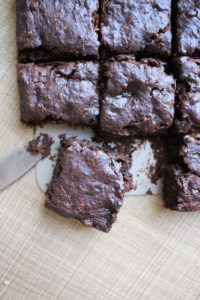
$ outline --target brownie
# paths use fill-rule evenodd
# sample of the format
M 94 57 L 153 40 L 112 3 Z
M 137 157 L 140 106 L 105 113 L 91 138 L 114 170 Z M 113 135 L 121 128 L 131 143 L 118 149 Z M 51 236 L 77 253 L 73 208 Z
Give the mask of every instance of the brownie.
M 112 155 L 113 159 L 117 161 L 120 166 L 120 173 L 121 171 L 123 175 L 124 185 L 124 191 L 127 192 L 133 189 L 133 177 L 131 173 L 129 171 L 132 166 L 132 154 L 135 150 L 134 144 L 127 140 L 120 141 L 120 140 L 113 139 L 113 140 L 109 138 L 107 139 L 101 137 L 97 142 L 101 143 L 102 148 L 107 154 Z
M 196 133 L 184 135 L 170 135 L 166 140 L 166 147 L 168 152 L 167 159 L 167 164 L 164 168 L 164 189 L 163 193 L 166 206 L 172 209 L 180 211 L 189 211 L 200 210 L 200 170 L 199 172 L 200 164 L 200 134 Z
M 175 60 L 174 63 L 176 67 L 177 71 L 178 80 L 177 97 L 176 112 L 175 125 L 174 127 L 177 134 L 184 134 L 198 131 L 200 127 L 200 59 L 196 59 L 192 58 L 185 56 L 187 57 L 180 57 Z
M 21 117 L 23 121 L 32 124 L 36 124 L 45 121 L 65 122 L 72 125 L 80 124 L 93 126 L 97 125 L 97 118 L 99 114 L 98 79 L 98 63 L 92 62 L 71 62 L 67 63 L 61 62 L 53 63 L 35 65 L 34 63 L 18 65 L 18 81 L 20 96 Z
M 121 137 L 130 136 L 136 136 L 140 137 L 149 136 L 165 132 L 171 125 L 173 121 L 174 113 L 175 81 L 172 75 L 168 75 L 165 71 L 165 64 L 158 60 L 152 59 L 142 59 L 141 61 L 137 61 L 131 56 L 118 56 L 116 59 L 112 58 L 105 64 L 105 86 L 101 110 L 100 122 L 102 134 Z
M 47 193 L 46 206 L 65 217 L 75 218 L 87 226 L 92 227 L 107 232 L 111 229 L 112 225 L 116 220 L 118 212 L 122 204 L 124 193 L 124 185 L 123 176 L 120 170 L 120 167 L 116 160 L 110 155 L 101 149 L 94 146 L 88 141 L 84 140 L 79 140 L 75 138 L 70 138 L 61 142 L 61 148 L 56 168 L 55 168 L 51 184 L 49 186 Z
M 42 157 L 42 159 L 44 159 L 51 155 L 51 147 L 54 143 L 53 139 L 47 134 L 40 133 L 40 135 L 28 143 L 27 149 L 26 149 L 32 156 L 40 154 Z
M 97 58 L 99 45 L 98 36 L 98 20 L 99 0 L 86 0 L 82 1 L 78 0 L 69 0 L 65 1 L 61 0 L 16 0 L 17 24 L 17 44 L 19 51 L 19 57 L 21 61 L 52 60 L 70 57 L 84 57 L 88 56 Z
M 185 135 L 183 139 L 183 144 L 181 148 L 180 149 L 179 153 L 181 156 L 183 160 L 183 161 L 189 170 L 189 171 L 194 173 L 200 176 L 200 134 L 192 134 L 190 135 Z
M 177 50 L 178 54 L 183 55 L 188 55 L 190 56 L 195 55 L 199 55 L 200 53 L 200 25 L 199 27 L 200 21 L 200 1 L 198 0 L 179 0 L 177 1 L 176 10 L 176 36 Z
M 164 56 L 169 56 L 171 52 L 171 42 L 172 38 L 171 29 L 171 1 L 167 0 L 155 0 L 151 1 L 147 0 L 137 0 L 133 1 L 125 0 L 111 0 L 113 1 L 102 0 L 101 10 L 102 12 L 100 20 L 101 26 L 101 39 L 102 45 L 106 48 L 108 52 L 121 54 L 128 53 L 141 53 Z
M 189 172 L 185 172 L 183 168 L 179 165 L 169 165 L 165 168 L 164 177 L 164 190 L 163 194 L 165 203 L 168 208 L 179 211 L 194 211 L 200 209 L 200 177 L 195 174 Z

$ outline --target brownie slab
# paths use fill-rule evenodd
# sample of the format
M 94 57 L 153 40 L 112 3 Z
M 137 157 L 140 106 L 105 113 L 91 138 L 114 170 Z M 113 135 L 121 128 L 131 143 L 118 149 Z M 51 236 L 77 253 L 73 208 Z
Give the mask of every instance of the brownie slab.
M 169 75 L 165 72 L 164 63 L 158 60 L 152 59 L 142 59 L 141 61 L 137 61 L 131 56 L 119 56 L 115 59 L 110 59 L 110 61 L 105 64 L 105 81 L 106 81 L 101 110 L 100 123 L 102 133 L 106 135 L 122 137 L 125 136 L 136 136 L 141 137 L 150 136 L 164 132 L 170 127 L 173 121 L 174 113 L 175 83 L 173 76 Z
M 45 121 L 65 122 L 72 125 L 78 125 L 76 124 L 95 126 L 97 125 L 97 117 L 99 113 L 98 80 L 98 64 L 93 62 L 74 62 L 64 63 L 65 62 L 60 62 L 56 63 L 43 64 L 35 65 L 34 63 L 26 64 L 18 64 L 18 81 L 20 96 L 21 117 L 24 122 L 35 124 Z
M 62 141 L 59 157 L 54 173 L 52 181 L 48 188 L 47 195 L 46 206 L 63 216 L 77 219 L 87 226 L 92 227 L 107 232 L 111 229 L 112 224 L 116 221 L 117 214 L 122 204 L 124 193 L 124 185 L 123 176 L 116 160 L 104 151 L 92 145 L 89 141 L 83 140 L 79 140 L 75 138 L 71 138 Z
M 171 41 L 172 37 L 171 30 L 171 1 L 165 0 L 156 0 L 152 1 L 146 0 L 141 1 L 139 0 L 134 1 L 124 0 L 111 0 L 113 1 L 102 0 L 102 6 L 101 8 L 102 12 L 100 21 L 101 23 L 101 35 L 102 37 L 101 42 L 108 51 L 120 54 L 128 53 L 132 53 L 134 54 L 140 52 L 147 54 L 166 56 L 169 56 L 171 52 Z
M 164 200 L 167 207 L 179 211 L 194 211 L 200 209 L 200 177 L 194 174 L 189 172 L 185 172 L 181 166 L 177 165 L 169 165 L 165 168 L 164 177 Z
M 82 1 L 78 0 L 69 0 L 65 1 L 61 0 L 40 0 L 36 1 L 32 0 L 16 0 L 17 22 L 17 44 L 20 55 L 19 57 L 21 61 L 52 60 L 75 56 L 86 57 L 84 56 L 98 57 L 98 50 L 99 46 L 98 35 L 98 21 L 99 17 L 97 12 L 99 8 L 99 4 L 98 0 L 86 0 Z
M 177 58 L 174 62 L 176 66 L 178 72 L 177 76 L 178 76 L 177 101 L 176 105 L 175 130 L 178 134 L 184 134 L 198 131 L 200 127 L 200 59 L 196 59 L 192 58 L 185 56 L 187 57 L 181 57 Z
M 196 0 L 178 0 L 176 8 L 176 32 L 177 50 L 178 54 L 183 55 L 190 55 L 188 56 L 196 55 L 200 56 L 200 25 L 199 27 L 200 19 L 200 2 Z

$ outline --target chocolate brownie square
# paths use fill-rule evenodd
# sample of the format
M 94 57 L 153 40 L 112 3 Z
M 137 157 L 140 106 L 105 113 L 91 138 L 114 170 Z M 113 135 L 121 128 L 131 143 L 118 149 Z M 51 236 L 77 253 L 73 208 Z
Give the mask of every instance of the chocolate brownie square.
M 200 134 L 194 134 L 194 133 L 190 135 L 185 135 L 183 138 L 183 144 L 180 149 L 179 152 L 182 158 L 184 163 L 187 167 L 189 171 L 194 173 L 200 176 Z
M 170 136 L 167 142 L 168 158 L 168 164 L 164 168 L 164 188 L 163 192 L 165 204 L 169 208 L 180 211 L 189 211 L 200 210 L 200 170 L 199 172 L 200 164 L 200 134 L 195 133 L 182 136 L 181 135 L 175 136 L 170 135 Z
M 98 57 L 98 50 L 99 46 L 98 35 L 98 18 L 99 0 L 83 0 L 85 1 L 69 0 L 65 1 L 61 0 L 54 1 L 54 0 L 16 0 L 17 22 L 17 44 L 19 51 L 19 57 L 21 61 L 27 61 L 64 59 L 65 58 L 74 56 L 83 57 Z
M 172 38 L 171 29 L 171 1 L 167 0 L 155 0 L 151 1 L 147 0 L 137 0 L 133 1 L 125 0 L 111 0 L 113 1 L 102 0 L 101 10 L 102 12 L 100 20 L 101 26 L 101 42 L 108 52 L 121 54 L 128 53 L 141 53 L 164 56 L 169 56 L 171 52 L 171 42 Z
M 133 136 L 143 137 L 148 136 L 152 136 L 163 132 L 170 127 L 173 121 L 174 113 L 175 83 L 173 76 L 166 73 L 164 63 L 158 60 L 152 59 L 142 59 L 141 61 L 137 61 L 131 56 L 118 56 L 117 58 L 109 60 L 105 65 L 105 81 L 106 81 L 101 110 L 100 119 L 101 132 L 105 135 L 116 136 L 120 137 Z
M 174 210 L 183 211 L 191 211 L 200 210 L 200 177 L 190 172 L 186 172 L 180 165 L 169 165 L 165 168 L 164 177 L 164 191 L 163 193 L 166 206 Z
M 198 55 L 199 57 L 200 51 L 200 25 L 199 27 L 200 19 L 200 1 L 198 0 L 178 0 L 176 8 L 176 34 L 177 48 L 177 52 L 182 55 L 187 55 L 191 56 L 194 55 Z
M 98 63 L 92 62 L 70 62 L 68 63 L 60 62 L 35 65 L 34 63 L 18 65 L 18 81 L 20 96 L 21 119 L 25 122 L 35 124 L 45 121 L 65 122 L 72 125 L 78 125 L 76 124 L 95 126 L 97 125 L 97 118 L 99 114 L 98 79 Z
M 178 72 L 178 86 L 177 93 L 176 114 L 174 128 L 177 133 L 185 134 L 191 132 L 195 132 L 199 129 L 200 125 L 200 59 L 196 59 L 188 57 L 178 57 L 175 61 L 176 68 Z
M 107 232 L 111 229 L 112 225 L 116 220 L 118 212 L 122 204 L 124 193 L 124 182 L 120 164 L 110 155 L 101 149 L 94 146 L 88 141 L 84 140 L 79 140 L 75 138 L 70 138 L 61 142 L 61 148 L 56 168 L 55 168 L 51 184 L 49 186 L 47 193 L 46 206 L 65 217 L 74 218 L 78 220 L 87 226 L 92 227 Z

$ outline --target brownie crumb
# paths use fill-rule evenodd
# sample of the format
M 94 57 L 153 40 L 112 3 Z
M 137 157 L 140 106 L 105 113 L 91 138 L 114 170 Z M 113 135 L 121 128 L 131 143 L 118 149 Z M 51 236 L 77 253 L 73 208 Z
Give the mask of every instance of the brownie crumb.
M 152 190 L 149 188 L 146 193 L 146 195 L 153 195 Z
M 37 138 L 29 142 L 27 149 L 27 152 L 31 153 L 31 155 L 36 155 L 40 153 L 42 155 L 42 159 L 43 159 L 49 156 L 51 152 L 51 147 L 54 142 L 53 141 L 51 137 L 50 137 L 46 134 L 40 134 Z
M 52 155 L 48 158 L 53 162 L 56 160 L 56 155 Z
M 150 140 L 151 146 L 151 147 L 153 150 L 153 155 L 156 162 L 155 166 L 151 165 L 150 164 L 148 175 L 149 178 L 153 184 L 157 184 L 158 180 L 162 177 L 163 169 L 164 164 L 165 166 L 166 156 L 166 151 L 164 142 L 161 137 L 157 137 L 155 138 Z
M 67 140 L 66 139 L 66 134 L 62 134 L 58 135 L 58 136 L 60 140 L 60 142 Z
M 156 184 L 159 178 L 160 178 L 159 174 L 158 170 L 159 171 L 153 164 L 150 164 L 147 169 L 146 172 L 147 177 L 149 178 L 152 184 Z

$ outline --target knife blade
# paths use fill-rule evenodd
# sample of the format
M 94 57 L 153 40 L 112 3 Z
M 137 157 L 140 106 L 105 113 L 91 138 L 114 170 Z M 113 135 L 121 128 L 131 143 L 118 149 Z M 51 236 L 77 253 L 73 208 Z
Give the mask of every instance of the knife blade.
M 26 151 L 27 147 L 27 145 L 16 150 L 1 158 L 0 159 L 0 190 L 2 190 L 14 182 L 21 177 L 31 169 L 41 158 L 41 154 L 34 155 Z

